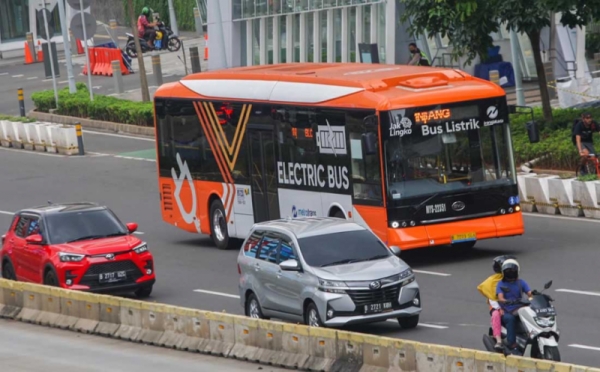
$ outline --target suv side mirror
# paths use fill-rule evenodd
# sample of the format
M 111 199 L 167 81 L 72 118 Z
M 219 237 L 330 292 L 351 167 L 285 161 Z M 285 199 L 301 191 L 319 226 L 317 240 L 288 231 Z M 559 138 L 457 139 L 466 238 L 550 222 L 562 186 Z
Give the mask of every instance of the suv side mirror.
M 391 246 L 390 249 L 393 254 L 398 257 L 400 257 L 401 253 L 401 248 L 397 246 Z
M 131 222 L 133 223 L 127 223 L 126 226 L 128 230 L 129 233 L 133 233 L 138 230 L 138 225 L 139 224 Z
M 34 235 L 27 236 L 25 240 L 26 240 L 27 243 L 31 244 L 38 245 L 42 244 L 43 240 L 43 237 L 39 234 L 32 234 Z
M 300 271 L 300 266 L 297 260 L 291 259 L 280 263 L 279 267 L 280 265 L 281 270 L 286 271 Z

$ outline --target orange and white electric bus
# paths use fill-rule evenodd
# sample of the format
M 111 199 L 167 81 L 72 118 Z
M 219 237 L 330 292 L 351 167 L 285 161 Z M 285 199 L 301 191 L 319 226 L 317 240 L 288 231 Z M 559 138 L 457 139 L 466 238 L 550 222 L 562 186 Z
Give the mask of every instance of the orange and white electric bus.
M 273 219 L 324 216 L 344 218 L 367 226 L 389 245 L 407 249 L 449 244 L 469 249 L 478 240 L 524 234 L 524 226 L 519 201 L 509 122 L 509 111 L 504 90 L 495 84 L 475 78 L 459 70 L 427 67 L 348 63 L 317 64 L 303 63 L 244 67 L 190 75 L 179 81 L 161 86 L 155 94 L 155 119 L 160 198 L 163 220 L 186 231 L 211 235 L 216 245 L 223 250 L 232 238 L 245 238 L 254 223 Z

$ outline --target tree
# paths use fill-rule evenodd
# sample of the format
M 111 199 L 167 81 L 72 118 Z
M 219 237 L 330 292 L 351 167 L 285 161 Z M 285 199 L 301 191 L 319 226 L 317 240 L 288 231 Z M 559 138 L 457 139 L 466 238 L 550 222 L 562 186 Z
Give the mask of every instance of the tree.
M 142 98 L 142 101 L 146 102 L 150 101 L 150 97 L 148 85 L 143 56 L 139 39 L 138 35 L 137 24 L 133 8 L 133 4 L 132 0 L 128 0 L 128 4 L 130 19 L 132 30 L 134 37 L 139 68 Z
M 426 34 L 430 37 L 438 33 L 449 37 L 455 59 L 465 56 L 469 65 L 476 56 L 485 57 L 493 42 L 490 34 L 499 30 L 501 24 L 506 23 L 508 29 L 527 35 L 531 42 L 541 94 L 544 117 L 547 121 L 552 121 L 552 115 L 546 77 L 540 50 L 540 37 L 542 29 L 550 25 L 552 16 L 556 13 L 561 13 L 561 22 L 564 26 L 572 28 L 586 25 L 594 18 L 600 17 L 600 0 L 434 0 L 401 0 L 405 5 L 404 21 L 410 20 L 409 30 L 413 35 Z

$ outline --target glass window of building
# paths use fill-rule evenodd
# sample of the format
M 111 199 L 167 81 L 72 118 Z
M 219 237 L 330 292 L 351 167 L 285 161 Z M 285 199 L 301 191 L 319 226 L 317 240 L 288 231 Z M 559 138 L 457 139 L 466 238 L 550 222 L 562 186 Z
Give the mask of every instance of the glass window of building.
M 293 61 L 296 62 L 300 62 L 300 15 L 296 13 L 293 17 Z
M 323 7 L 323 0 L 309 0 L 310 8 L 312 10 L 322 9 Z
M 296 0 L 296 7 L 297 11 L 305 11 L 309 10 L 309 0 Z
M 342 12 L 339 8 L 334 10 L 333 24 L 334 30 L 334 52 L 335 50 L 334 61 L 337 62 L 342 62 L 342 55 L 341 51 L 342 45 Z
M 61 34 L 61 27 L 60 23 L 59 8 L 57 4 L 50 13 L 50 17 L 47 19 L 49 26 L 54 28 L 54 31 L 51 36 L 57 36 Z M 38 17 L 36 13 L 36 28 L 38 36 L 45 32 L 45 25 L 43 19 L 43 15 L 40 14 Z
M 253 65 L 260 65 L 260 19 L 252 19 L 252 32 L 253 32 L 252 39 L 252 45 Z
M 273 38 L 275 33 L 274 26 L 274 22 L 272 17 L 270 17 L 266 19 L 266 28 L 267 50 L 267 64 L 273 64 Z
M 255 17 L 255 4 L 254 0 L 242 0 L 242 16 L 245 18 Z
M 0 36 L 4 42 L 5 41 L 25 39 L 26 33 L 30 31 L 29 12 L 29 0 L 0 0 Z
M 280 14 L 281 12 L 281 0 L 268 0 L 268 14 L 272 14 L 270 15 L 276 14 Z
M 301 46 L 302 48 L 306 48 L 307 62 L 315 62 L 314 45 L 314 18 L 313 13 L 308 13 L 306 16 L 306 44 Z
M 386 3 L 380 3 L 373 6 L 377 8 L 377 17 L 378 21 L 377 32 L 377 41 L 379 49 L 379 58 L 381 63 L 385 63 L 386 59 L 386 34 L 385 30 L 386 26 Z
M 327 62 L 327 33 L 328 27 L 333 27 L 333 25 L 328 25 L 327 18 L 327 11 L 320 11 L 321 33 L 321 53 L 317 58 L 316 62 Z
M 348 23 L 349 23 L 348 32 L 349 32 L 348 39 L 349 44 L 348 49 L 349 54 L 348 59 L 349 62 L 356 62 L 356 50 L 357 46 L 356 31 L 356 7 L 350 7 L 348 13 L 348 18 L 349 16 Z
M 279 59 L 281 63 L 285 63 L 289 61 L 287 61 L 287 48 L 289 47 L 287 44 L 287 17 L 282 15 L 279 19 L 279 29 L 278 36 L 280 39 L 280 44 L 281 48 L 280 53 L 280 57 Z M 291 30 L 288 31 L 291 32 Z
M 362 39 L 363 43 L 370 43 L 371 41 L 371 34 L 370 30 L 371 26 L 371 6 L 365 6 L 364 5 L 362 14 L 363 14 L 362 24 L 363 26 L 363 32 Z
M 266 1 L 261 1 L 255 2 L 256 16 L 264 16 L 268 14 L 267 3 L 267 1 L 265 0 Z

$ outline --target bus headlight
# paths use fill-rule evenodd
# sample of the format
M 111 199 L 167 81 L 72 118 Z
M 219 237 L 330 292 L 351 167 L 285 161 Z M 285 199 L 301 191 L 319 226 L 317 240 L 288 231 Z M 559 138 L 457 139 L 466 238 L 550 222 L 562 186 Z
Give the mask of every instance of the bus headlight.
M 398 228 L 400 225 L 401 224 L 397 221 L 393 221 L 391 224 L 392 228 Z

